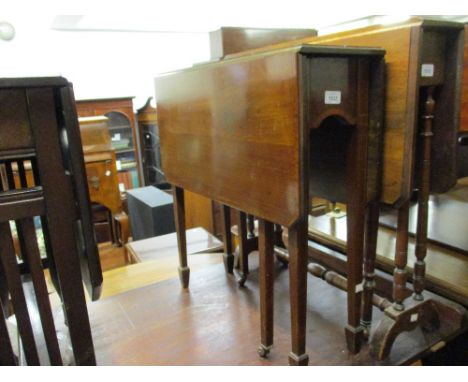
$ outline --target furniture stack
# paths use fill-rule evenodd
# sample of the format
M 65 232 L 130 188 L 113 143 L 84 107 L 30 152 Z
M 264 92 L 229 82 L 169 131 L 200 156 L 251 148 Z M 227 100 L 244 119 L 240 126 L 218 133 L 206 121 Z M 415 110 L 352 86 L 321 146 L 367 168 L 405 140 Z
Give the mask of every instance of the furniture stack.
M 326 36 L 307 38 L 230 55 L 223 60 L 164 75 L 155 80 L 163 169 L 168 180 L 174 187 L 176 226 L 179 237 L 180 275 L 182 286 L 188 288 L 189 275 L 184 236 L 184 188 L 224 204 L 225 270 L 232 274 L 234 262 L 230 244 L 229 207 L 259 218 L 258 248 L 260 255 L 261 336 L 260 355 L 267 356 L 273 344 L 273 263 L 276 223 L 287 229 L 286 245 L 282 258 L 289 260 L 291 317 L 291 341 L 290 365 L 306 365 L 309 359 L 305 351 L 307 284 L 307 270 L 346 292 L 348 322 L 344 331 L 348 350 L 355 355 L 369 341 L 371 354 L 380 360 L 388 357 L 395 339 L 403 332 L 417 328 L 432 334 L 445 325 L 453 335 L 466 331 L 466 311 L 462 306 L 425 297 L 425 259 L 427 251 L 427 219 L 429 193 L 447 192 L 457 181 L 456 142 L 459 125 L 464 25 L 414 18 L 398 25 L 369 27 Z M 345 269 L 326 269 L 319 264 L 308 264 L 308 226 L 309 202 L 312 196 L 346 204 L 347 233 Z M 376 293 L 375 261 L 380 205 L 386 205 L 399 211 L 391 299 L 384 299 Z M 407 285 L 408 205 L 415 190 L 418 196 L 418 229 L 412 291 Z M 378 305 L 386 314 L 377 324 L 372 319 L 372 305 Z M 239 229 L 241 242 L 247 231 Z M 432 345 L 445 338 L 432 338 Z

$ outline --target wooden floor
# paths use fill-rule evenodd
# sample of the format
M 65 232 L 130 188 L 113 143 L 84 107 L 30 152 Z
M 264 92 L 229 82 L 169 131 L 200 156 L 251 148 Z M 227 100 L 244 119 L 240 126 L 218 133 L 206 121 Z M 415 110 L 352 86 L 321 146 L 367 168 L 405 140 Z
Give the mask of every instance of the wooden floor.
M 89 312 L 98 365 L 286 365 L 290 344 L 288 272 L 278 265 L 275 286 L 275 346 L 268 360 L 259 358 L 256 352 L 259 341 L 259 310 L 256 255 L 251 257 L 252 270 L 245 288 L 239 288 L 233 277 L 225 274 L 222 263 L 201 266 L 200 258 L 198 271 L 192 269 L 190 289 L 186 291 L 181 289 L 177 277 L 172 277 L 147 286 L 122 293 L 89 304 Z M 331 365 L 380 364 L 369 356 L 367 347 L 357 356 L 352 356 L 346 351 L 343 328 L 345 323 L 346 297 L 344 293 L 326 284 L 322 281 L 309 276 L 307 345 L 311 365 Z M 421 349 L 430 349 L 432 341 L 417 331 L 399 336 L 390 358 L 382 364 L 405 364 L 412 363 L 421 357 Z M 442 337 L 447 336 L 450 328 L 442 327 L 438 334 Z M 190 255 L 189 265 L 194 263 L 199 255 Z M 220 256 L 215 254 L 201 256 L 211 256 L 219 262 Z M 380 312 L 375 311 L 376 319 L 380 316 Z

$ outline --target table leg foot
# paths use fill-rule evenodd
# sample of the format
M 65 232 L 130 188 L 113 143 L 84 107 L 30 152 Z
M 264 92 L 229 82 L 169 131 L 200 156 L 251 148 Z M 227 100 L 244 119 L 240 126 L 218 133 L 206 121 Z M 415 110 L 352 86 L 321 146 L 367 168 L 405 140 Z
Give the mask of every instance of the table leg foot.
M 189 267 L 179 267 L 178 269 L 180 281 L 183 288 L 188 288 L 189 286 L 190 271 Z
M 223 260 L 226 273 L 233 274 L 234 264 L 234 257 L 232 254 L 228 254 L 224 253 L 223 256 Z
M 294 354 L 296 353 L 290 352 L 289 357 L 289 365 L 294 366 L 307 366 L 309 361 L 309 357 L 306 353 L 299 355 Z
M 364 329 L 362 326 L 354 327 L 347 325 L 345 328 L 345 332 L 347 347 L 349 351 L 353 354 L 357 354 L 360 351 L 362 342 L 364 337 Z
M 272 348 L 272 345 L 268 346 L 261 344 L 258 349 L 257 352 L 261 358 L 267 358 Z

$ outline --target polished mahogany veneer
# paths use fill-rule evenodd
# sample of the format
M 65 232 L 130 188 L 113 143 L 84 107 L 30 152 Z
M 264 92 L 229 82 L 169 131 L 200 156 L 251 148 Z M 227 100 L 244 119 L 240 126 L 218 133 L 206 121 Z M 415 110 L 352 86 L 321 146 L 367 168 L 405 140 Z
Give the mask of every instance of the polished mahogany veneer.
M 319 195 L 326 193 L 348 204 L 349 235 L 348 258 L 348 325 L 346 329 L 348 346 L 353 353 L 359 350 L 363 331 L 360 325 L 360 305 L 362 290 L 362 265 L 367 207 L 378 199 L 381 129 L 383 125 L 383 50 L 316 46 L 305 45 L 203 65 L 159 77 L 156 81 L 156 92 L 164 173 L 174 186 L 176 224 L 179 237 L 180 273 L 183 286 L 188 288 L 189 270 L 186 257 L 183 189 L 188 189 L 259 218 L 259 232 L 262 333 L 260 355 L 267 356 L 272 344 L 272 329 L 273 280 L 270 276 L 273 258 L 273 223 L 289 226 L 289 245 L 291 286 L 292 351 L 289 358 L 291 364 L 306 364 L 308 360 L 305 350 L 305 318 L 307 287 L 307 221 L 310 194 Z M 334 155 L 337 150 L 331 136 L 340 142 L 341 155 Z M 232 272 L 232 261 L 226 269 Z
M 455 150 L 459 120 L 463 49 L 463 24 L 414 18 L 405 23 L 385 26 L 380 25 L 355 29 L 339 33 L 303 39 L 274 45 L 278 48 L 304 44 L 326 44 L 368 47 L 381 47 L 386 50 L 386 88 L 382 191 L 381 200 L 385 203 L 399 206 L 410 198 L 414 185 L 415 152 L 416 154 L 420 90 L 424 87 L 438 86 L 437 103 L 433 125 L 434 143 L 431 154 L 431 190 L 435 192 L 444 192 L 454 185 L 457 178 Z M 259 48 L 233 56 L 257 54 L 266 49 Z

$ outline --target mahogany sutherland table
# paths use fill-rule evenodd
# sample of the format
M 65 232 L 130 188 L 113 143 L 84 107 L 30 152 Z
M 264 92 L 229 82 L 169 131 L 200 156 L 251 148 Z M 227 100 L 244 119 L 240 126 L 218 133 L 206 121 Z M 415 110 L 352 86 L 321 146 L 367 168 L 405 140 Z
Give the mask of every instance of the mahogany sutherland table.
M 278 44 L 276 48 L 304 44 L 343 44 L 349 46 L 380 46 L 386 50 L 386 77 L 385 122 L 382 169 L 382 186 L 381 201 L 398 209 L 398 222 L 395 255 L 393 304 L 387 310 L 373 341 L 379 357 L 387 356 L 394 338 L 401 330 L 410 330 L 416 325 L 423 325 L 428 316 L 442 317 L 431 308 L 432 301 L 423 297 L 425 278 L 425 260 L 427 249 L 427 230 L 428 200 L 430 192 L 440 193 L 445 192 L 455 185 L 457 178 L 457 137 L 459 126 L 463 60 L 464 24 L 416 18 L 406 22 L 392 25 L 379 25 L 311 38 L 302 39 L 289 44 Z M 413 280 L 414 297 L 408 300 L 406 290 L 407 273 L 409 201 L 414 189 L 418 189 L 418 214 L 416 256 Z M 365 291 L 372 290 L 374 282 L 374 261 L 365 263 Z M 363 323 L 369 329 L 372 318 L 371 299 L 372 293 L 366 293 L 364 304 Z M 245 54 L 258 54 L 262 49 L 257 49 Z M 378 210 L 373 219 L 378 220 Z M 375 247 L 375 243 L 368 244 Z
M 360 305 L 362 290 L 362 266 L 366 209 L 378 199 L 378 175 L 383 102 L 383 50 L 304 45 L 208 64 L 161 76 L 155 81 L 163 164 L 167 180 L 174 185 L 174 203 L 180 262 L 179 272 L 183 287 L 188 288 L 189 274 L 186 250 L 183 190 L 188 189 L 259 218 L 261 337 L 260 355 L 267 356 L 273 343 L 273 224 L 280 224 L 289 228 L 292 351 L 289 356 L 289 364 L 304 365 L 309 362 L 305 349 L 305 328 L 307 285 L 307 223 L 309 194 L 332 194 L 335 199 L 346 201 L 349 207 L 348 266 L 349 279 L 347 340 L 349 349 L 356 353 L 361 342 Z M 227 272 L 234 270 L 232 249 L 226 244 L 225 264 Z M 340 155 L 325 155 L 336 150 Z

